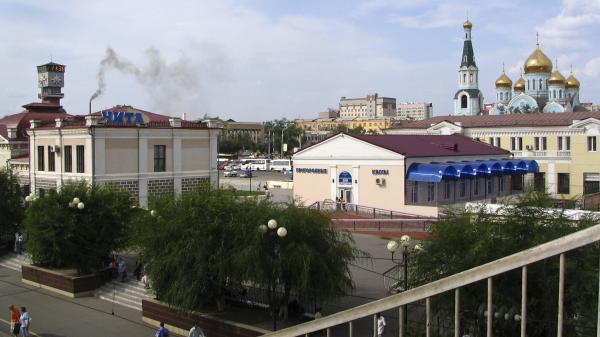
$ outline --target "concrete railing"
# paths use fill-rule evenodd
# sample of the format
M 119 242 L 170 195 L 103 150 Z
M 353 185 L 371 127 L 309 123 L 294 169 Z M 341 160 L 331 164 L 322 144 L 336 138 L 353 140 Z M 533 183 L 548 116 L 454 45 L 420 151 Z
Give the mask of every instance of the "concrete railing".
M 394 295 L 305 323 L 263 335 L 270 337 L 286 337 L 307 336 L 311 333 L 325 329 L 327 336 L 331 336 L 331 328 L 343 325 L 348 325 L 348 336 L 353 337 L 353 321 L 372 316 L 375 323 L 377 313 L 398 308 L 399 316 L 403 317 L 406 305 L 425 300 L 426 306 L 426 315 L 424 327 L 426 336 L 431 336 L 431 315 L 430 298 L 454 290 L 455 294 L 455 313 L 454 336 L 458 337 L 460 333 L 460 288 L 476 282 L 487 280 L 487 312 L 493 312 L 493 294 L 492 289 L 493 277 L 520 268 L 522 277 L 521 298 L 520 333 L 522 337 L 526 337 L 527 311 L 527 265 L 560 255 L 558 296 L 557 335 L 562 337 L 563 325 L 564 281 L 565 259 L 566 252 L 600 241 L 600 224 L 506 257 L 404 292 Z M 487 336 L 492 337 L 492 327 L 493 315 L 487 315 Z M 406 329 L 404 321 L 399 319 L 399 336 L 404 337 Z M 600 323 L 600 310 L 597 318 Z

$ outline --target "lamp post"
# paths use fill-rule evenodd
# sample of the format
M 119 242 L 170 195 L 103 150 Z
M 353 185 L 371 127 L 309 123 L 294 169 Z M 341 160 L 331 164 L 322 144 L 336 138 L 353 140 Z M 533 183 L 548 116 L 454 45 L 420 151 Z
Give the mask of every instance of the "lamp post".
M 408 235 L 402 235 L 399 240 L 390 240 L 387 244 L 387 250 L 391 252 L 392 256 L 392 261 L 403 267 L 404 274 L 403 277 L 403 291 L 408 290 L 408 268 L 409 256 L 412 252 L 424 250 L 421 244 L 417 244 L 410 248 L 411 244 L 411 237 Z M 394 253 L 402 246 L 402 260 L 398 261 L 394 260 Z M 404 314 L 402 318 L 404 323 L 404 330 L 407 326 L 407 305 L 406 308 L 403 312 Z
M 279 240 L 287 236 L 287 229 L 281 225 L 278 229 L 278 222 L 274 219 L 270 219 L 267 223 L 259 226 L 259 232 L 267 235 L 272 247 L 273 261 L 276 262 L 273 266 L 272 283 L 269 290 L 271 291 L 271 307 L 273 319 L 273 331 L 277 330 L 278 303 L 277 296 L 277 282 L 279 275 L 279 265 L 280 259 Z
M 288 129 L 288 128 L 292 126 L 292 123 L 284 128 L 282 128 L 281 135 L 281 147 L 280 158 L 283 158 L 284 156 L 283 150 L 284 144 L 284 131 Z

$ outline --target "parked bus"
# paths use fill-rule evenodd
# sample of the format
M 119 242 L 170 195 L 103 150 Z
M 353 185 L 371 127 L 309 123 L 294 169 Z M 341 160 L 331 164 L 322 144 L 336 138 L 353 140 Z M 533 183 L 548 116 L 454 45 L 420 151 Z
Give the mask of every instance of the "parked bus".
M 272 160 L 270 169 L 276 171 L 280 171 L 280 172 L 284 171 L 288 171 L 292 169 L 292 164 L 291 160 L 287 159 L 274 159 L 276 160 Z
M 271 160 L 262 158 L 263 159 L 246 159 L 244 163 L 241 167 L 242 170 L 247 170 L 249 169 L 255 171 L 265 171 L 270 170 L 271 162 Z

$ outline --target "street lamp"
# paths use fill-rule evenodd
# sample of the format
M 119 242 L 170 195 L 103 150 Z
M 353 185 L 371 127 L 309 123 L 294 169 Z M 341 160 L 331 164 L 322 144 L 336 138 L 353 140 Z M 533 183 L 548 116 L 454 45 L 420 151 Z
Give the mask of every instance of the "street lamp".
M 399 240 L 390 240 L 387 244 L 387 250 L 391 252 L 392 256 L 392 261 L 398 263 L 402 266 L 404 271 L 403 282 L 403 291 L 408 290 L 408 261 L 411 251 L 423 251 L 423 248 L 421 244 L 416 244 L 411 250 L 410 248 L 411 237 L 408 235 L 402 235 Z M 394 260 L 394 253 L 402 246 L 402 260 L 398 261 Z M 403 319 L 405 330 L 407 325 L 407 305 L 404 311 L 404 315 Z
M 258 228 L 259 232 L 267 235 L 272 247 L 273 260 L 277 261 L 277 265 L 279 264 L 280 257 L 279 240 L 280 240 L 287 236 L 287 229 L 282 226 L 278 227 L 278 223 L 275 219 L 271 219 L 265 224 L 261 224 Z M 270 288 L 271 294 L 271 307 L 273 319 L 273 331 L 276 331 L 277 327 L 278 306 L 277 293 L 277 281 L 279 274 L 278 266 L 274 266 L 273 267 L 272 283 Z
M 283 158 L 284 153 L 283 155 L 284 138 L 284 131 L 291 127 L 294 124 L 291 124 L 282 129 L 281 134 L 281 148 L 280 157 Z
M 82 210 L 85 208 L 85 204 L 83 202 L 82 203 L 78 197 L 74 197 L 72 201 L 68 204 L 70 208 L 76 208 L 80 210 Z

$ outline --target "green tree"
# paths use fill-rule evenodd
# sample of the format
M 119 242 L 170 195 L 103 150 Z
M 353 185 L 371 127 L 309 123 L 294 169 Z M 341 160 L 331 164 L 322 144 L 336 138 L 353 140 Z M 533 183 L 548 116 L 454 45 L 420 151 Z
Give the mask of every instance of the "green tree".
M 353 128 L 348 129 L 348 133 L 352 135 L 360 135 L 365 134 L 365 130 L 363 126 L 361 125 L 359 125 Z
M 109 186 L 89 185 L 84 182 L 64 185 L 59 191 L 53 190 L 48 191 L 45 196 L 33 200 L 27 208 L 25 223 L 28 236 L 28 250 L 34 264 L 44 267 L 57 268 L 75 268 L 80 273 L 90 272 L 102 266 L 102 262 L 111 252 L 125 247 L 129 238 L 128 226 L 133 216 L 138 210 L 133 207 L 128 193 Z M 73 199 L 78 197 L 80 204 L 73 204 Z
M 264 128 L 265 136 L 267 139 L 271 138 L 273 152 L 281 152 L 282 131 L 283 129 L 283 143 L 288 145 L 286 153 L 291 153 L 294 147 L 300 147 L 300 141 L 304 136 L 304 130 L 296 126 L 294 122 L 284 118 L 279 120 L 268 121 L 264 123 Z
M 512 205 L 506 205 L 498 212 L 491 214 L 482 208 L 475 212 L 449 210 L 439 221 L 432 225 L 432 238 L 424 243 L 424 252 L 417 254 L 411 275 L 411 284 L 418 285 L 437 280 L 552 240 L 595 224 L 598 219 L 589 217 L 578 221 L 570 221 L 563 208 L 549 208 L 556 206 L 551 198 L 539 192 L 530 192 L 519 199 Z M 585 329 L 586 323 L 594 328 L 596 313 L 594 309 L 597 293 L 597 263 L 598 249 L 593 246 L 568 253 L 567 273 L 572 281 L 567 283 L 565 293 L 577 295 L 566 297 L 566 327 L 569 335 L 590 335 L 590 331 Z M 528 267 L 528 309 L 528 336 L 550 336 L 555 333 L 558 274 L 558 258 L 553 258 Z M 477 314 L 477 309 L 486 302 L 486 290 L 484 282 L 462 288 L 461 293 L 461 305 L 464 309 L 464 327 L 474 327 L 470 333 L 483 334 L 480 323 L 484 321 L 483 317 Z M 520 311 L 520 272 L 514 271 L 494 278 L 494 303 L 497 307 L 516 308 Z M 453 312 L 452 301 L 440 295 L 438 302 L 446 319 L 451 322 Z
M 153 211 L 140 218 L 136 235 L 141 252 L 149 262 L 148 272 L 158 298 L 181 309 L 193 310 L 216 306 L 218 310 L 223 310 L 226 296 L 236 293 L 247 281 L 264 289 L 272 289 L 275 283 L 287 293 L 283 301 L 288 301 L 293 294 L 312 303 L 335 297 L 350 290 L 352 286 L 348 266 L 349 262 L 356 257 L 357 252 L 349 235 L 335 231 L 330 225 L 327 217 L 317 212 L 291 206 L 275 205 L 269 202 L 257 202 L 252 199 L 239 200 L 233 191 L 219 189 L 206 185 L 175 199 L 161 198 L 151 202 Z M 275 219 L 288 230 L 288 235 L 280 241 L 279 255 L 275 255 L 273 243 L 258 230 L 259 226 L 267 223 L 269 219 Z
M 24 217 L 23 192 L 17 181 L 15 176 L 7 169 L 0 169 L 0 234 L 15 233 L 21 225 Z

